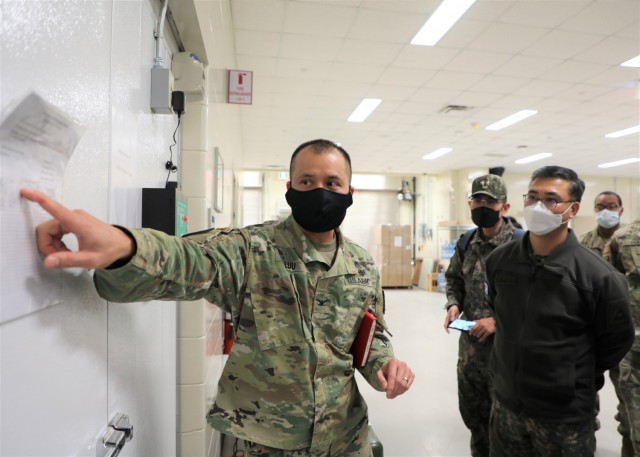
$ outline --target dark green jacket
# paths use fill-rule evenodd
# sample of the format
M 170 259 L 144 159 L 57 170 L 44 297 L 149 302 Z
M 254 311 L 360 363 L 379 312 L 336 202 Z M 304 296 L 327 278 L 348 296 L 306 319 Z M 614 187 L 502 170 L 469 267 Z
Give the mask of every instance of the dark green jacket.
M 617 365 L 633 343 L 634 332 L 629 307 L 629 298 L 625 278 L 610 265 L 578 242 L 571 229 L 565 242 L 544 259 L 538 259 L 531 253 L 528 232 L 519 240 L 496 248 L 486 260 L 489 302 L 494 310 L 496 325 L 492 362 L 494 377 L 495 397 L 511 410 L 532 418 L 548 421 L 569 422 L 587 421 L 593 418 L 595 393 L 603 384 L 603 372 Z

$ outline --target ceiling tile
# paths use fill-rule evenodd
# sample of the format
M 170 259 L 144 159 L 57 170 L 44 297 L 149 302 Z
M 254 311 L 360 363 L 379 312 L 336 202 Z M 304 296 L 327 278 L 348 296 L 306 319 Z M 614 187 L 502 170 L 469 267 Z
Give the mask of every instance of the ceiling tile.
M 535 78 L 561 64 L 563 60 L 557 59 L 518 55 L 512 58 L 509 61 L 493 72 L 495 75 L 504 76 L 528 78 Z
M 471 49 L 505 53 L 516 53 L 520 52 L 542 37 L 549 30 L 541 27 L 534 27 L 520 26 L 497 23 L 492 23 L 472 42 L 467 47 Z
M 403 46 L 399 44 L 358 40 L 348 40 L 343 45 L 336 59 L 339 62 L 383 65 L 385 66 L 393 63 L 398 54 L 401 50 Z
M 339 38 L 293 34 L 284 34 L 282 37 L 280 57 L 314 60 L 321 61 L 332 61 L 338 54 L 343 41 Z
M 233 22 L 236 32 L 243 30 L 248 30 L 278 32 L 281 31 L 284 21 L 284 14 L 287 2 L 286 0 L 235 0 L 230 2 Z
M 329 5 L 321 3 L 312 3 L 296 2 L 288 2 L 285 15 L 284 28 L 284 33 L 307 35 L 305 34 L 314 35 L 336 37 L 345 37 L 349 31 L 356 16 L 358 9 L 354 6 L 345 6 Z
M 561 29 L 604 35 L 612 35 L 619 31 L 627 28 L 630 24 L 637 23 L 640 16 L 640 3 L 636 0 L 607 0 L 605 1 L 589 1 L 587 6 L 578 14 L 561 25 Z

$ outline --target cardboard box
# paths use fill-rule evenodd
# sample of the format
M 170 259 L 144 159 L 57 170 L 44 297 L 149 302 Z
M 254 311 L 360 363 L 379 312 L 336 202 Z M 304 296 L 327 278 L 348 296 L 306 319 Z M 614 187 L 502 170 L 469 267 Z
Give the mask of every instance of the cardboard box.
M 389 263 L 394 264 L 401 265 L 403 262 L 403 255 L 404 249 L 401 247 L 391 247 L 389 250 Z
M 372 245 L 369 250 L 370 253 L 373 258 L 375 263 L 379 266 L 383 264 L 389 263 L 390 256 L 389 251 L 389 247 L 381 245 Z
M 378 266 L 380 273 L 381 286 L 384 287 L 394 286 L 395 276 L 393 273 L 394 267 L 387 264 L 383 265 Z
M 411 286 L 411 280 L 413 273 L 413 269 L 411 264 L 412 258 L 411 229 L 411 225 L 396 225 L 386 224 L 371 227 L 370 248 L 368 249 L 381 271 L 381 280 L 383 286 L 394 287 Z
M 409 264 L 410 265 L 402 265 L 399 269 L 399 285 L 405 287 L 412 285 L 413 267 Z
M 412 250 L 412 246 L 410 244 L 406 245 L 405 245 L 403 250 L 401 263 L 405 265 L 410 265 L 412 260 L 412 254 L 413 254 Z
M 392 225 L 373 225 L 370 230 L 370 245 L 382 245 L 389 246 L 392 234 Z

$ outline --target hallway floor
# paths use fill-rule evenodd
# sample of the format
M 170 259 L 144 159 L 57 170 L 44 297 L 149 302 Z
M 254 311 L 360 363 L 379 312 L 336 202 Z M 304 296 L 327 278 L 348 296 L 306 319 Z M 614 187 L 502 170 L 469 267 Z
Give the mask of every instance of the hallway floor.
M 463 423 L 458 411 L 456 371 L 458 334 L 455 330 L 448 334 L 443 329 L 445 294 L 415 289 L 385 289 L 387 304 L 386 317 L 397 357 L 407 362 L 417 376 L 411 390 L 402 396 L 388 401 L 384 395 L 372 389 L 362 377 L 358 379 L 359 386 L 369 406 L 370 422 L 383 445 L 385 457 L 469 456 L 469 433 Z M 604 387 L 600 392 L 601 410 L 599 416 L 601 428 L 596 434 L 598 448 L 595 457 L 610 457 L 619 456 L 621 439 L 616 430 L 617 422 L 613 419 L 618 401 L 608 376 Z

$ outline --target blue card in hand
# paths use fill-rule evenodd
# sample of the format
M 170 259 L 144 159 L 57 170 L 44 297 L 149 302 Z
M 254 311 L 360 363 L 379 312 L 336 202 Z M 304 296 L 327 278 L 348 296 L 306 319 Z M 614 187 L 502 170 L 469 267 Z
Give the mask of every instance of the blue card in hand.
M 467 332 L 477 323 L 473 321 L 469 321 L 461 319 L 456 319 L 452 321 L 451 321 L 448 327 L 454 329 Z

